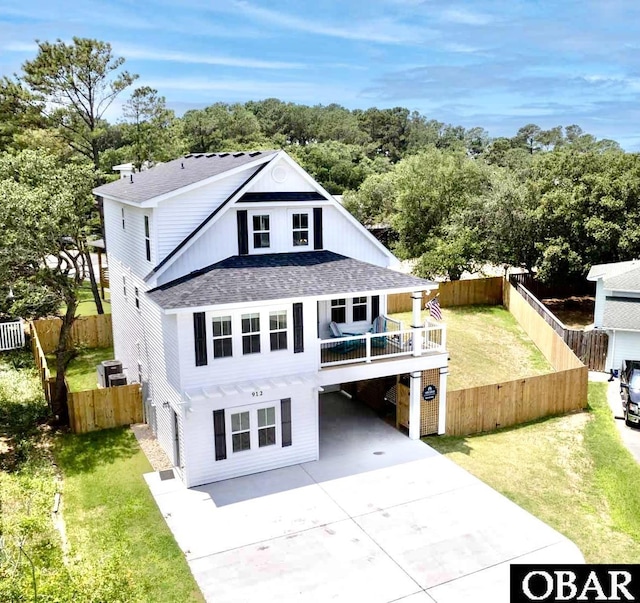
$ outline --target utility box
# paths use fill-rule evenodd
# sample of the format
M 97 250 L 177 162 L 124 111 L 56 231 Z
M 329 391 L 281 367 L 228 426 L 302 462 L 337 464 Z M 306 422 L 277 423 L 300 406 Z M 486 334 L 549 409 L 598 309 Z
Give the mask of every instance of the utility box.
M 122 374 L 122 362 L 117 360 L 107 360 L 102 362 L 97 368 L 98 383 L 99 387 L 110 387 L 110 382 L 109 377 L 114 374 Z
M 114 373 L 109 376 L 109 387 L 118 386 L 127 384 L 127 379 L 125 373 Z

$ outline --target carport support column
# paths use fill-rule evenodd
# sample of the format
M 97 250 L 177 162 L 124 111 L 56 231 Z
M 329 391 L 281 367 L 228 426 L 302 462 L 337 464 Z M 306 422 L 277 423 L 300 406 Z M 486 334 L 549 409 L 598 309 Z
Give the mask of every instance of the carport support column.
M 410 387 L 409 410 L 409 438 L 416 440 L 420 438 L 421 424 L 421 400 L 422 378 L 422 373 L 418 371 L 410 373 Z
M 438 435 L 444 435 L 446 430 L 446 406 L 447 384 L 448 367 L 442 367 L 440 370 L 439 395 L 438 420 Z
M 422 332 L 423 334 L 421 319 L 422 291 L 416 291 L 411 293 L 412 303 L 412 356 L 420 356 L 422 353 Z

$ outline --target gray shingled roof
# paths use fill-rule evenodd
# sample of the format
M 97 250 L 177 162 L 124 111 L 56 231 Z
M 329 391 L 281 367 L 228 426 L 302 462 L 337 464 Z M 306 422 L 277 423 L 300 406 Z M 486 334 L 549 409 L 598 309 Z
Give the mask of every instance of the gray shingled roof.
M 253 302 L 326 295 L 338 295 L 361 292 L 408 288 L 422 289 L 435 283 L 327 251 L 239 256 L 230 257 L 207 268 L 161 286 L 149 292 L 149 297 L 164 309 L 175 309 L 233 303 Z
M 637 260 L 630 260 L 628 261 L 616 262 L 612 263 L 593 265 L 590 270 L 587 276 L 587 280 L 595 281 L 601 278 L 607 279 L 609 278 L 633 269 L 640 266 L 640 262 Z
M 148 170 L 133 174 L 133 182 L 128 178 L 118 180 L 98 187 L 93 190 L 94 194 L 114 197 L 131 202 L 140 203 L 161 195 L 171 192 L 254 161 L 274 155 L 279 151 L 273 150 L 263 151 L 228 153 L 190 154 L 172 161 L 160 164 Z
M 628 291 L 640 291 L 640 264 L 636 263 L 627 270 L 616 275 L 604 278 L 604 285 L 605 289 Z
M 612 299 L 608 298 L 605 301 L 602 327 L 607 328 L 640 330 L 640 298 L 636 299 L 628 298 L 616 298 Z

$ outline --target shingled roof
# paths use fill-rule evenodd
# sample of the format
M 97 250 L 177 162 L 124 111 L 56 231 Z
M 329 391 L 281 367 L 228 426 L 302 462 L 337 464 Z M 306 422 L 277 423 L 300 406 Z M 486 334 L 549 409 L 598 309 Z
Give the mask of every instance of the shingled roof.
M 435 283 L 340 255 L 329 251 L 233 256 L 206 268 L 151 290 L 148 294 L 150 298 L 164 309 L 175 309 L 235 303 L 268 301 L 281 299 L 340 295 L 389 289 L 409 289 L 422 290 L 435 287 Z
M 132 179 L 127 178 L 118 180 L 98 187 L 93 190 L 96 195 L 112 197 L 134 203 L 141 203 L 156 197 L 182 188 L 260 159 L 275 156 L 277 150 L 228 153 L 202 153 L 190 154 L 172 161 L 160 164 L 148 170 L 133 174 Z
M 602 326 L 605 328 L 640 330 L 640 298 L 612 297 L 607 297 L 605 301 Z

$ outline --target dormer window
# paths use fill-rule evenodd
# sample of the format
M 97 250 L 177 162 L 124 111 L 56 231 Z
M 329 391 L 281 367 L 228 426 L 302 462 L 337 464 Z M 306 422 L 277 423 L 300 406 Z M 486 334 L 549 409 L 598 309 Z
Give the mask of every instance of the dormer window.
M 253 230 L 253 245 L 255 249 L 262 249 L 270 247 L 270 215 L 254 215 L 252 220 Z
M 309 213 L 294 213 L 292 216 L 292 222 L 293 244 L 294 247 L 305 246 L 309 245 Z

